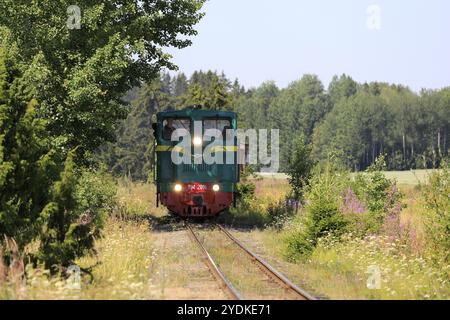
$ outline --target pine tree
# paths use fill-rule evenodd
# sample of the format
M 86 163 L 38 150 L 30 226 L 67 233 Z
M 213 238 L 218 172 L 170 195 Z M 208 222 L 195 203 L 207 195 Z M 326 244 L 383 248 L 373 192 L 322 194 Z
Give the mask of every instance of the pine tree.
M 7 81 L 9 77 L 3 58 L 3 52 L 0 50 L 0 234 L 15 239 L 20 249 L 36 238 L 39 233 L 43 221 L 42 210 L 49 200 L 49 190 L 58 172 L 58 158 L 54 150 L 49 147 L 49 142 L 46 136 L 45 121 L 36 117 L 37 102 L 33 100 L 27 103 L 18 99 L 15 92 L 11 88 L 11 83 Z
M 97 214 L 92 221 L 80 221 L 83 208 L 80 200 L 76 198 L 76 190 L 79 186 L 78 181 L 79 176 L 74 160 L 74 151 L 70 152 L 66 162 L 60 152 L 51 147 L 46 121 L 38 116 L 37 110 L 39 106 L 36 100 L 24 101 L 24 93 L 20 92 L 21 85 L 11 85 L 19 83 L 7 72 L 2 53 L 0 49 L 0 241 L 10 238 L 14 239 L 20 250 L 34 241 L 40 240 L 40 249 L 36 255 L 30 254 L 29 259 L 34 262 L 43 262 L 49 268 L 55 264 L 66 266 L 93 247 L 93 237 L 98 235 L 103 219 L 96 212 L 97 208 L 92 206 L 92 213 Z

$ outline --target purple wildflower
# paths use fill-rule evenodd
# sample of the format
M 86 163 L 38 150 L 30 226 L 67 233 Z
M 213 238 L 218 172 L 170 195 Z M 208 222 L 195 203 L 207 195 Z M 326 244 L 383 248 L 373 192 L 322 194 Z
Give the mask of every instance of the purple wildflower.
M 341 212 L 346 213 L 344 214 L 352 213 L 356 213 L 360 214 L 366 212 L 366 209 L 363 203 L 358 199 L 356 195 L 351 188 L 349 188 L 344 192 L 343 197 L 343 201 L 341 205 Z

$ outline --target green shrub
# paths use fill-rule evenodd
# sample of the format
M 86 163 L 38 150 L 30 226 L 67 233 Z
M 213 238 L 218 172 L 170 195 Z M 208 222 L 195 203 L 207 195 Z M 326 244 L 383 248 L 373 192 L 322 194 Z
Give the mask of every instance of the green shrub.
M 306 144 L 305 138 L 301 136 L 294 141 L 294 147 L 289 160 L 288 171 L 287 169 L 288 180 L 292 190 L 292 195 L 293 199 L 298 200 L 303 200 L 303 195 L 306 187 L 310 178 L 314 163 L 311 159 L 311 152 L 312 148 Z
M 441 166 L 441 170 L 432 172 L 429 177 L 428 182 L 425 186 L 422 186 L 422 191 L 427 210 L 426 223 L 426 229 L 427 243 L 436 262 L 447 264 L 450 262 L 450 164 L 448 160 L 445 160 Z
M 317 167 L 310 181 L 310 184 L 305 195 L 306 204 L 304 209 L 305 213 L 301 220 L 299 228 L 291 232 L 287 239 L 287 248 L 286 255 L 289 260 L 294 260 L 307 257 L 310 254 L 320 238 L 331 234 L 336 235 L 340 235 L 344 233 L 348 224 L 346 217 L 340 212 L 340 195 L 349 180 L 349 176 L 347 173 L 339 172 L 333 164 L 327 162 L 324 169 Z
M 76 186 L 74 195 L 78 205 L 77 208 L 78 212 L 83 213 L 89 210 L 100 216 L 104 216 L 112 212 L 115 208 L 117 204 L 117 184 L 113 177 L 102 169 L 98 171 L 92 170 L 84 170 L 81 174 Z
M 43 213 L 45 220 L 43 227 L 43 232 L 40 237 L 40 247 L 37 260 L 44 263 L 47 268 L 53 268 L 57 266 L 67 266 L 71 264 L 78 258 L 93 251 L 94 239 L 99 236 L 107 213 L 112 211 L 115 204 L 116 186 L 112 179 L 102 172 L 98 173 L 91 171 L 78 171 L 74 162 L 74 152 L 70 152 L 66 161 L 64 170 L 61 175 L 61 179 L 54 186 L 51 193 L 52 201 L 44 208 Z
M 296 208 L 296 204 L 290 202 L 292 201 L 286 199 L 286 200 L 279 201 L 275 203 L 271 203 L 267 209 L 268 215 L 268 219 L 267 226 L 275 229 L 280 230 L 292 219 L 295 213 Z
M 392 181 L 386 178 L 383 172 L 386 167 L 384 156 L 381 156 L 376 159 L 375 163 L 366 170 L 366 172 L 357 174 L 355 178 L 354 188 L 359 197 L 363 198 L 368 208 L 371 212 L 379 212 L 383 210 L 385 203 L 385 198 L 388 188 L 392 185 Z
M 250 229 L 257 228 L 264 228 L 267 223 L 267 214 L 258 207 L 253 201 L 253 203 L 245 207 L 239 204 L 237 208 L 231 208 L 226 212 L 220 215 L 218 219 L 219 222 L 222 223 L 241 228 L 246 228 Z
M 308 256 L 320 238 L 330 235 L 337 236 L 347 233 L 351 233 L 356 236 L 363 237 L 369 234 L 376 234 L 383 231 L 389 236 L 398 237 L 401 231 L 400 218 L 400 213 L 403 207 L 402 200 L 403 195 L 398 189 L 395 182 L 386 178 L 382 171 L 386 168 L 384 157 L 380 156 L 376 161 L 366 172 L 357 174 L 353 182 L 348 173 L 339 169 L 335 164 L 325 163 L 324 170 L 315 170 L 305 194 L 306 204 L 300 226 L 295 231 L 291 231 L 287 239 L 287 255 L 290 260 Z
M 58 179 L 63 164 L 62 157 L 58 155 L 56 151 L 50 147 L 50 141 L 46 129 L 47 123 L 37 116 L 38 102 L 23 95 L 18 84 L 6 68 L 3 57 L 3 52 L 0 47 L 0 242 L 7 238 L 12 238 L 17 244 L 20 251 L 39 236 L 42 231 L 42 226 L 47 218 L 43 210 L 51 201 L 51 188 Z
M 236 195 L 239 202 L 245 206 L 255 199 L 255 191 L 256 187 L 254 183 L 253 182 L 245 181 L 247 182 L 242 182 L 236 185 Z
M 367 209 L 367 213 L 363 213 L 355 218 L 360 218 L 359 225 L 364 225 L 363 231 L 363 235 L 370 233 L 378 233 L 385 223 L 387 218 L 393 219 L 394 215 L 398 217 L 403 206 L 401 203 L 403 196 L 396 186 L 396 182 L 386 178 L 383 172 L 386 168 L 386 164 L 383 154 L 375 160 L 374 164 L 368 168 L 366 172 L 356 174 L 354 181 L 351 183 L 351 187 L 357 196 L 364 204 Z M 361 231 L 361 229 L 355 231 Z

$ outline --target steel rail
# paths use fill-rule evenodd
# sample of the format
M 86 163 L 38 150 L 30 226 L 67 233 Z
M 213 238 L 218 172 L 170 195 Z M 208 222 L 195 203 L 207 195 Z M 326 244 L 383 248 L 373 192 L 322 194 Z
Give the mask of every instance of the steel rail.
M 205 262 L 211 272 L 221 285 L 221 288 L 225 290 L 233 300 L 243 300 L 242 296 L 226 277 L 214 261 L 209 253 L 205 247 L 201 242 L 189 224 L 185 221 L 185 226 L 192 241 L 197 244 L 198 247 L 203 254 Z
M 288 289 L 292 291 L 302 299 L 305 300 L 317 300 L 317 298 L 312 295 L 299 287 L 293 283 L 286 277 L 271 266 L 265 261 L 247 248 L 227 230 L 219 224 L 215 224 L 219 229 L 221 231 L 234 243 L 239 247 L 254 261 L 261 267 L 265 270 L 274 278 L 284 285 Z

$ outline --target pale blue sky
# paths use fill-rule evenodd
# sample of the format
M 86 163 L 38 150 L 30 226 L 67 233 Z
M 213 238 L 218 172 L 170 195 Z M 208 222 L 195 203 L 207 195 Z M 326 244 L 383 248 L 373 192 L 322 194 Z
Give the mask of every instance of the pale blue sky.
M 238 77 L 246 87 L 256 86 L 267 80 L 274 80 L 280 88 L 287 86 L 290 82 L 300 78 L 305 73 L 315 73 L 327 85 L 334 74 L 346 73 L 358 81 L 382 81 L 407 85 L 417 91 L 423 88 L 438 88 L 450 86 L 450 1 L 444 0 L 300 0 L 209 0 L 205 6 L 206 17 L 196 26 L 199 33 L 193 40 L 193 46 L 182 50 L 168 50 L 174 57 L 173 61 L 189 76 L 195 69 L 223 71 L 231 78 Z M 370 5 L 378 5 L 381 10 L 380 31 L 369 30 L 367 26 L 368 15 L 366 11 Z

